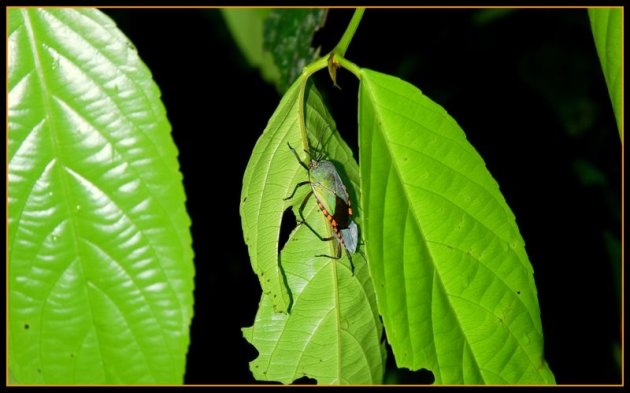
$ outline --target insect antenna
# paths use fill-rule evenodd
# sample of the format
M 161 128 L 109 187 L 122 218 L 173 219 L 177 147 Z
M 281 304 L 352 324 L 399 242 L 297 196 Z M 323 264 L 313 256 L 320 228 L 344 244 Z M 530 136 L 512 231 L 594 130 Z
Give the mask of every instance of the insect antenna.
M 323 139 L 324 137 L 324 133 L 322 132 L 317 138 L 317 143 L 315 147 L 314 146 L 313 148 L 311 144 L 310 152 L 307 152 L 312 160 L 318 162 L 324 159 L 326 156 Z

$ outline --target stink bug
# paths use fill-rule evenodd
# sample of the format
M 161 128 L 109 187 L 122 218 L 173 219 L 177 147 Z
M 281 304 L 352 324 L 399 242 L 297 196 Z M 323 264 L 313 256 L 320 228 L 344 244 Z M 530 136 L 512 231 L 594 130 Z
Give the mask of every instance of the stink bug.
M 309 153 L 311 159 L 308 165 L 301 161 L 295 149 L 289 144 L 288 145 L 302 167 L 308 171 L 309 180 L 298 183 L 289 197 L 284 200 L 291 199 L 299 187 L 310 183 L 311 189 L 304 199 L 299 209 L 299 213 L 303 223 L 322 240 L 327 241 L 337 238 L 337 255 L 334 257 L 326 255 L 317 255 L 337 259 L 341 258 L 341 248 L 342 244 L 350 254 L 355 254 L 358 241 L 358 226 L 351 220 L 352 210 L 349 195 L 333 163 L 320 157 L 314 157 Z M 325 238 L 318 234 L 305 220 L 303 214 L 303 208 L 311 195 L 314 195 L 319 209 L 324 215 L 331 226 L 335 237 Z M 352 261 L 349 255 L 351 266 Z

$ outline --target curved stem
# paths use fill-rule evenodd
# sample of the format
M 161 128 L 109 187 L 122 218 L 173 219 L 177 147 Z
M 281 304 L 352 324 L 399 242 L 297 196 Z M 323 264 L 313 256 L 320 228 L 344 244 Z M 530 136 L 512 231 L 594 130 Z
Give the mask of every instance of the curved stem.
M 335 47 L 332 52 L 339 55 L 343 56 L 346 52 L 351 41 L 357 29 L 360 22 L 365 11 L 365 8 L 356 8 L 352 18 L 347 28 L 342 37 L 338 43 Z
M 305 95 L 306 85 L 308 80 L 312 74 L 328 66 L 331 71 L 331 64 L 337 64 L 346 68 L 354 74 L 358 78 L 360 78 L 360 68 L 353 63 L 345 59 L 344 56 L 363 16 L 366 8 L 357 8 L 343 35 L 338 43 L 328 56 L 324 56 L 304 68 L 301 76 L 302 80 L 299 87 L 298 96 L 298 108 L 299 126 L 302 138 L 304 149 L 310 151 L 308 143 L 308 134 L 305 122 Z M 330 74 L 336 86 L 336 69 Z
M 337 71 L 341 66 L 337 58 L 343 58 L 363 16 L 365 9 L 363 8 L 357 8 L 354 13 L 352 18 L 342 37 L 338 43 L 328 55 L 328 71 L 335 87 L 340 88 L 337 84 Z
M 322 69 L 327 67 L 327 57 L 323 57 L 305 67 L 300 77 L 302 80 L 299 87 L 298 96 L 298 114 L 299 126 L 302 137 L 303 146 L 305 151 L 310 151 L 308 143 L 308 136 L 305 121 L 305 91 L 308 80 L 312 74 Z
M 352 62 L 343 57 L 338 55 L 334 58 L 340 66 L 346 69 L 352 73 L 359 79 L 361 79 L 361 68 Z

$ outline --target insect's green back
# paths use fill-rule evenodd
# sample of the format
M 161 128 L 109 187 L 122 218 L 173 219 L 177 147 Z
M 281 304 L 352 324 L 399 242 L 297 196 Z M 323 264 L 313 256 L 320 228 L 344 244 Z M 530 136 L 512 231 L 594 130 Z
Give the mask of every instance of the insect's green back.
M 336 215 L 336 198 L 339 197 L 348 205 L 350 205 L 347 192 L 345 187 L 333 163 L 326 160 L 317 161 L 313 160 L 310 165 L 309 178 L 314 195 L 326 210 L 332 215 Z

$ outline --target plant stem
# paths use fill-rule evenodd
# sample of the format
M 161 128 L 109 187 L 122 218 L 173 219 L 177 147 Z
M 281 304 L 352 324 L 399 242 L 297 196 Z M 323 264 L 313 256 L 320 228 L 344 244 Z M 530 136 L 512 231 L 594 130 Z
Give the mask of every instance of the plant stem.
M 342 37 L 338 43 L 332 51 L 334 53 L 338 55 L 344 56 L 355 33 L 361 20 L 365 10 L 365 8 L 356 8 L 352 18 L 347 28 Z
M 357 8 L 343 35 L 338 43 L 328 56 L 324 56 L 304 68 L 301 76 L 302 80 L 299 88 L 298 97 L 298 108 L 299 126 L 302 137 L 303 145 L 305 150 L 310 151 L 308 144 L 308 134 L 305 122 L 305 93 L 307 81 L 313 73 L 329 66 L 329 61 L 336 61 L 342 66 L 346 68 L 354 74 L 358 78 L 360 78 L 360 68 L 343 57 L 345 54 L 363 16 L 365 8 Z M 331 76 L 336 86 L 336 84 L 334 72 Z
M 356 31 L 366 8 L 356 8 L 352 18 L 347 27 L 346 30 L 338 43 L 328 55 L 328 71 L 335 87 L 340 88 L 337 84 L 337 70 L 342 66 L 338 60 L 339 58 L 343 58 Z M 358 77 L 360 76 L 357 73 L 358 69 L 356 66 L 354 71 L 350 70 Z
M 335 56 L 335 61 L 342 67 L 346 69 L 352 73 L 359 79 L 361 79 L 361 68 L 352 62 L 348 60 L 342 56 Z
M 322 57 L 305 67 L 300 78 L 302 78 L 299 88 L 298 95 L 298 115 L 300 132 L 301 132 L 304 150 L 309 151 L 308 138 L 305 120 L 305 91 L 307 82 L 311 75 L 320 70 L 327 67 L 327 57 Z

